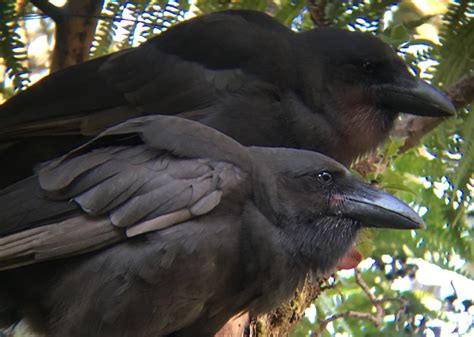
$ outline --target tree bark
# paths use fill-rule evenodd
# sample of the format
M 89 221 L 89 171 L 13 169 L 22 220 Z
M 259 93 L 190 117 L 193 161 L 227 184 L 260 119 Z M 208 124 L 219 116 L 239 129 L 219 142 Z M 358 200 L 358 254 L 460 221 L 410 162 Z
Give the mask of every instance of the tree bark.
M 45 14 L 52 18 L 56 25 L 55 34 L 55 46 L 53 52 L 50 71 L 54 72 L 60 69 L 79 63 L 83 62 L 89 59 L 89 50 L 93 40 L 98 20 L 103 4 L 104 0 L 69 0 L 64 7 L 56 7 L 46 0 L 31 0 L 31 2 Z
M 305 310 L 325 289 L 326 278 L 322 278 L 318 280 L 311 281 L 308 277 L 303 288 L 295 291 L 294 297 L 288 302 L 269 313 L 253 318 L 249 318 L 248 314 L 241 315 L 239 320 L 231 319 L 214 337 L 287 337 L 292 330 L 304 315 Z
M 249 329 L 249 337 L 287 337 L 299 321 L 304 317 L 304 313 L 307 307 L 326 289 L 324 285 L 327 281 L 326 277 L 318 280 L 310 280 L 308 277 L 302 290 L 296 290 L 293 299 L 268 314 L 259 316 L 257 319 L 251 321 Z
M 243 314 L 239 314 L 230 319 L 227 323 L 214 337 L 223 337 L 248 336 L 248 330 L 250 322 L 250 318 L 248 312 Z

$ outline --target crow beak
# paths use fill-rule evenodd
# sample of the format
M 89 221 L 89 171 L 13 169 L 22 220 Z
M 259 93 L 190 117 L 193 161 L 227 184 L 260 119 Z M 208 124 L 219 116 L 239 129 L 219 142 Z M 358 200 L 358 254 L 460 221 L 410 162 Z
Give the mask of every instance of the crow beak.
M 392 228 L 397 229 L 412 229 L 425 228 L 426 226 L 422 218 L 412 209 L 408 205 L 391 195 L 380 190 L 375 189 L 365 184 L 360 184 L 350 193 L 344 193 L 341 201 L 337 203 L 337 209 L 335 213 L 354 219 L 359 220 L 364 227 Z
M 456 110 L 453 104 L 447 95 L 440 90 L 419 79 L 410 79 L 410 81 L 404 81 L 404 84 L 397 85 L 391 84 L 380 85 L 376 87 L 377 97 L 379 104 L 388 108 L 393 111 L 422 116 L 445 117 L 451 116 L 455 114 Z

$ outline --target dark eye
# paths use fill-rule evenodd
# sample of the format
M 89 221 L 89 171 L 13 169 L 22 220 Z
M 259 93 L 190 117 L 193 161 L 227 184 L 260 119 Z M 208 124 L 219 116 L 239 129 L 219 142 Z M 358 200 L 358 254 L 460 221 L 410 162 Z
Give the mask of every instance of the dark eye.
M 373 67 L 373 63 L 369 61 L 365 61 L 362 65 L 365 71 L 369 72 L 373 71 L 374 65 Z
M 318 174 L 317 178 L 320 183 L 327 185 L 333 182 L 333 176 L 330 172 L 326 171 L 322 171 Z

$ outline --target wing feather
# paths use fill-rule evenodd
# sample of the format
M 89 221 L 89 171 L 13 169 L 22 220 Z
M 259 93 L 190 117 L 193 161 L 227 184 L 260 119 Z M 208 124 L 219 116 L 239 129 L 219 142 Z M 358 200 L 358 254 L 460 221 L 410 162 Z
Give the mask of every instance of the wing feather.
M 167 152 L 140 145 L 101 148 L 84 153 L 78 152 L 45 165 L 38 170 L 38 175 L 10 187 L 0 192 L 0 203 L 11 204 L 10 210 L 0 210 L 0 229 L 5 223 L 4 236 L 0 238 L 0 270 L 68 256 L 86 253 L 150 231 L 159 230 L 191 219 L 209 213 L 221 202 L 223 196 L 242 185 L 245 175 L 236 165 L 207 158 L 179 158 Z M 23 205 L 14 209 L 13 203 Z
M 89 252 L 123 240 L 124 236 L 123 232 L 112 226 L 107 218 L 91 218 L 87 216 L 79 216 L 64 221 L 26 230 L 1 238 L 0 239 L 0 270 L 12 268 L 52 259 Z

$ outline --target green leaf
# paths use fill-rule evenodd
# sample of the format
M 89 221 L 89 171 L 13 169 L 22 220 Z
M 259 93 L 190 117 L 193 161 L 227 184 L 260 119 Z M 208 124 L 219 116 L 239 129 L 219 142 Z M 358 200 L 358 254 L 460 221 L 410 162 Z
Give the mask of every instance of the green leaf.
M 25 43 L 17 32 L 20 28 L 19 23 L 17 20 L 18 14 L 16 11 L 16 1 L 12 0 L 0 1 L 0 11 L 2 18 L 0 21 L 0 58 L 4 59 L 5 64 L 7 68 L 6 74 L 13 82 L 15 91 L 19 90 L 23 90 L 30 84 L 29 74 L 29 70 L 25 65 L 28 59 L 27 51 Z

